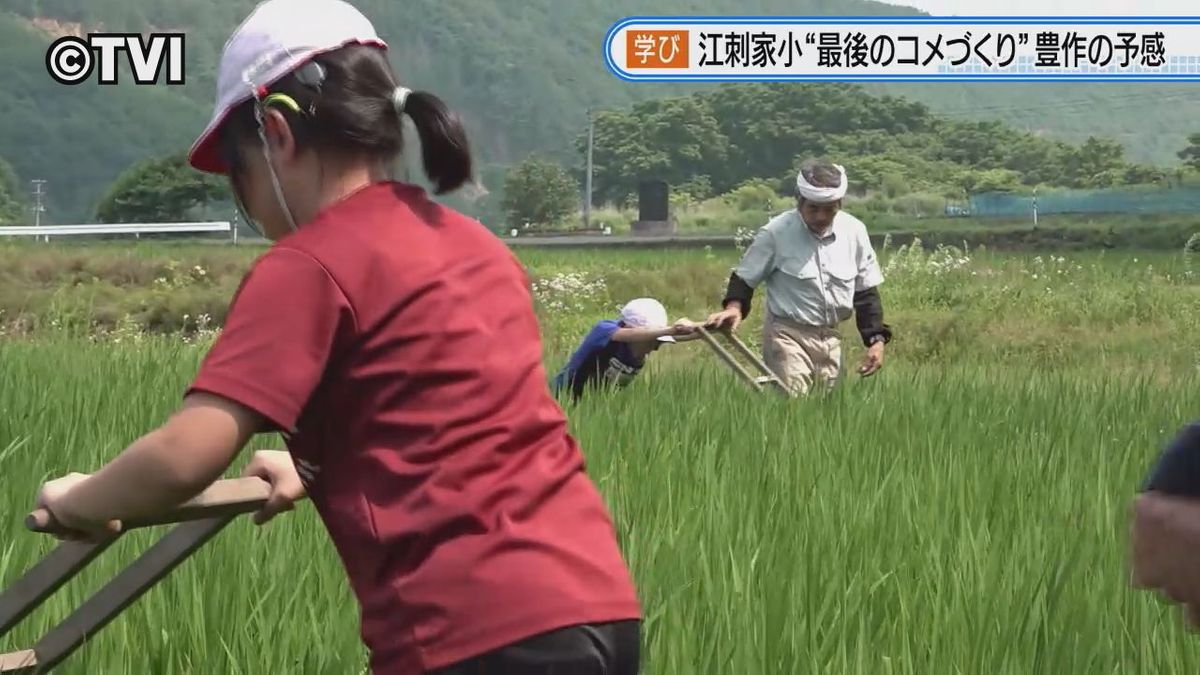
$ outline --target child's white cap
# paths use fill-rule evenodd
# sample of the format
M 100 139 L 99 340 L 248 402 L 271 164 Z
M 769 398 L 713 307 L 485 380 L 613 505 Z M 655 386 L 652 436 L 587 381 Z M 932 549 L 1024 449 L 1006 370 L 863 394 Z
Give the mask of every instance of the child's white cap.
M 652 298 L 638 298 L 627 303 L 621 310 L 621 319 L 624 324 L 632 328 L 662 329 L 670 325 L 665 307 L 658 301 Z M 676 342 L 672 336 L 659 336 L 658 341 L 672 343 Z
M 255 95 L 258 87 L 267 87 L 320 54 L 351 44 L 368 44 L 387 50 L 387 44 L 377 34 L 373 25 L 358 9 L 343 0 L 265 0 L 257 5 L 226 42 L 219 62 L 215 105 L 209 122 L 189 151 L 189 161 L 192 167 L 205 172 L 223 174 L 228 171 L 218 149 L 218 131 L 232 110 Z

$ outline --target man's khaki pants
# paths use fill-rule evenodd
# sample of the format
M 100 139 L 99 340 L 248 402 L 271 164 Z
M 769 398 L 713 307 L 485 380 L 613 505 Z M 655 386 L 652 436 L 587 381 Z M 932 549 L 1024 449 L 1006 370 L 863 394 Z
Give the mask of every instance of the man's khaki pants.
M 764 362 L 778 376 L 793 395 L 805 395 L 812 389 L 814 383 L 818 382 L 831 389 L 837 384 L 842 366 L 841 341 L 840 334 L 836 329 L 799 324 L 767 312 L 764 320 L 763 333 Z

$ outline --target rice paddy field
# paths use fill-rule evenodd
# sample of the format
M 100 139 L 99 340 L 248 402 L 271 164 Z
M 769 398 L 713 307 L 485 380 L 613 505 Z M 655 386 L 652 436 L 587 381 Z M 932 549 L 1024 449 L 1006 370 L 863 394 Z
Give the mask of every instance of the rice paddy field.
M 1180 254 L 1125 251 L 1017 256 L 981 251 L 884 249 L 886 318 L 897 330 L 883 372 L 867 380 L 851 374 L 833 394 L 789 401 L 748 391 L 699 341 L 661 350 L 629 389 L 564 406 L 613 514 L 645 607 L 645 673 L 1059 674 L 1200 672 L 1200 638 L 1187 632 L 1174 608 L 1129 587 L 1126 562 L 1128 505 L 1151 461 L 1181 425 L 1200 416 L 1200 264 Z M 7 585 L 54 545 L 52 539 L 23 531 L 22 521 L 42 480 L 74 470 L 90 471 L 171 413 L 223 315 L 223 306 L 255 251 L 166 245 L 26 246 L 0 247 L 0 505 L 0 583 Z M 57 671 L 64 673 L 363 673 L 357 611 L 334 553 L 309 504 L 259 529 L 242 518 L 124 613 Z M 589 326 L 632 297 L 653 295 L 674 315 L 700 319 L 715 308 L 737 251 L 716 251 L 520 252 L 533 277 L 550 370 L 558 369 Z M 132 532 L 0 643 L 0 652 L 25 648 L 162 532 Z M 851 322 L 846 324 L 847 366 L 852 370 L 862 353 Z M 758 321 L 742 328 L 743 338 L 756 346 Z M 255 447 L 279 446 L 268 436 Z

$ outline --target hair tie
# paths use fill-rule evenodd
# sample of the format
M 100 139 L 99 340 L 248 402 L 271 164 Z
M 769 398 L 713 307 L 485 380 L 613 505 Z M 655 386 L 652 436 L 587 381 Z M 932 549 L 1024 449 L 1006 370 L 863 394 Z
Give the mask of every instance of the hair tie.
M 411 90 L 402 86 L 397 86 L 393 92 L 392 97 L 392 101 L 397 112 L 403 115 L 407 97 L 411 92 Z

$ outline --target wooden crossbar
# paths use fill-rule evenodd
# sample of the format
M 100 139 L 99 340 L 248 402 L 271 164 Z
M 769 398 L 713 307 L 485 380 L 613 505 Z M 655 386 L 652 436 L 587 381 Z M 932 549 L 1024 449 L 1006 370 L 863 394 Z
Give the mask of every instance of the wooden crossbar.
M 761 358 L 733 333 L 727 329 L 718 330 L 739 354 L 753 365 L 760 375 L 755 376 L 735 358 L 733 354 L 717 341 L 712 332 L 701 326 L 698 330 L 701 337 L 721 360 L 729 366 L 744 382 L 757 391 L 763 391 L 764 385 L 772 385 L 777 392 L 785 395 L 790 394 L 782 381 L 766 364 Z
M 154 517 L 123 523 L 123 529 L 128 530 L 230 514 L 235 515 L 256 510 L 265 502 L 270 492 L 269 484 L 259 478 L 250 477 L 216 481 L 197 496 L 171 511 Z M 26 518 L 26 527 L 35 532 L 53 532 L 56 528 L 49 513 L 44 510 L 36 510 Z
M 0 595 L 0 638 L 6 634 L 117 540 L 124 531 L 161 524 L 180 523 L 61 622 L 44 635 L 32 649 L 0 655 L 0 673 L 6 675 L 49 672 L 212 538 L 240 514 L 258 510 L 265 504 L 271 488 L 263 479 L 250 477 L 217 481 L 202 493 L 173 511 L 156 518 L 122 523 L 122 531 L 100 542 L 63 541 Z M 25 525 L 36 532 L 54 532 L 60 529 L 47 511 L 39 510 L 29 515 Z

